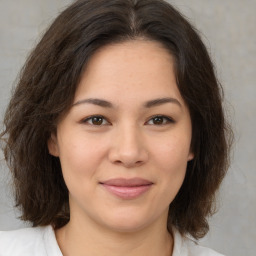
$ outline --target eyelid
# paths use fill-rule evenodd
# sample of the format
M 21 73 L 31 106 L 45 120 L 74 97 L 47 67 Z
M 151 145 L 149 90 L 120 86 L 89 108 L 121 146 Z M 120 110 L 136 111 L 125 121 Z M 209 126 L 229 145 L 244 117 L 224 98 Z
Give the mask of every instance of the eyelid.
M 167 120 L 168 121 L 163 124 L 157 124 L 159 125 L 155 124 L 148 124 L 150 125 L 161 126 L 166 125 L 171 123 L 175 123 L 175 120 L 171 117 L 164 115 L 159 114 L 155 115 L 149 118 L 148 121 L 144 124 L 146 124 L 153 119 L 157 117 L 160 117 Z
M 84 117 L 81 121 L 82 124 L 87 124 L 93 126 L 97 126 L 95 127 L 99 126 L 98 127 L 112 124 L 108 121 L 108 119 L 102 115 L 92 115 L 90 116 L 89 116 L 85 118 Z M 95 125 L 91 123 L 87 122 L 90 120 L 93 120 L 91 119 L 95 117 L 97 118 L 101 118 L 104 119 L 107 123 L 99 125 Z
M 97 127 L 98 125 L 98 127 L 107 125 L 111 125 L 107 118 L 102 115 L 96 115 L 91 115 L 87 117 L 82 119 L 79 123 L 86 124 Z M 175 123 L 175 120 L 171 117 L 164 115 L 159 114 L 152 116 L 144 123 L 147 125 L 163 126 L 168 124 Z M 150 124 L 148 123 L 152 120 L 157 117 L 159 117 L 165 119 L 164 123 L 162 124 L 153 124 L 155 123 Z M 102 124 L 97 125 L 92 123 L 89 123 L 90 120 L 93 120 L 91 119 L 96 117 L 97 118 L 102 118 L 104 120 Z

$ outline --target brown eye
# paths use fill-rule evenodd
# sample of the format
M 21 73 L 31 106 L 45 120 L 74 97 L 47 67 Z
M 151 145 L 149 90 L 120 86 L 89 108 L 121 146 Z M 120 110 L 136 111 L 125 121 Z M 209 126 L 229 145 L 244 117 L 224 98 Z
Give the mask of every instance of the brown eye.
M 108 121 L 102 116 L 93 116 L 89 117 L 82 121 L 82 123 L 83 123 L 95 126 L 100 126 L 108 124 Z
M 163 124 L 164 120 L 164 118 L 159 116 L 155 117 L 152 119 L 152 120 L 155 125 L 159 125 Z
M 103 121 L 103 118 L 101 117 L 93 117 L 91 122 L 92 122 L 93 125 L 102 125 Z
M 170 123 L 174 123 L 174 120 L 166 116 L 158 115 L 159 116 L 155 116 L 150 119 L 147 123 L 147 124 L 152 125 L 165 125 Z

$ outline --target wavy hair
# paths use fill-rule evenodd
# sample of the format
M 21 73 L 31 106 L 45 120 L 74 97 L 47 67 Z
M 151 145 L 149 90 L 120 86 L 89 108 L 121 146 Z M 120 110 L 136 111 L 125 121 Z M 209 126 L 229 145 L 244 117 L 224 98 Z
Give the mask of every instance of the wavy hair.
M 97 50 L 106 45 L 139 39 L 158 41 L 168 50 L 175 60 L 175 71 L 178 88 L 189 109 L 192 122 L 192 150 L 194 154 L 194 159 L 188 163 L 185 179 L 174 201 L 170 204 L 168 220 L 168 230 L 173 226 L 182 234 L 190 235 L 197 239 L 204 236 L 208 231 L 209 227 L 207 219 L 214 211 L 215 195 L 228 168 L 231 131 L 225 119 L 222 103 L 223 95 L 221 86 L 216 77 L 213 64 L 206 49 L 197 31 L 175 8 L 165 1 L 159 0 L 78 0 L 60 14 L 46 32 L 25 63 L 4 117 L 4 128 L 1 134 L 5 158 L 13 176 L 16 205 L 21 209 L 23 220 L 32 222 L 33 226 L 53 225 L 57 229 L 65 225 L 69 220 L 70 216 L 68 198 L 68 191 L 63 178 L 59 159 L 52 156 L 48 153 L 47 142 L 52 132 L 56 132 L 56 127 L 59 117 L 71 107 L 76 89 L 82 74 L 90 58 Z

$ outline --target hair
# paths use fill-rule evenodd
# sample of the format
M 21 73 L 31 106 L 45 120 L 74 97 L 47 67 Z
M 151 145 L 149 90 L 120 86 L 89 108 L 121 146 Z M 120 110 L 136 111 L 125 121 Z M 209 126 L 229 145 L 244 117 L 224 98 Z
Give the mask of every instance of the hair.
M 190 235 L 197 239 L 203 237 L 209 230 L 208 219 L 215 211 L 215 195 L 225 175 L 229 165 L 229 151 L 231 143 L 231 131 L 225 119 L 222 103 L 223 97 L 222 88 L 216 77 L 214 67 L 206 48 L 195 28 L 170 4 L 161 0 L 77 0 L 59 15 L 43 36 L 41 40 L 29 56 L 24 66 L 4 117 L 4 127 L 1 136 L 5 158 L 13 176 L 16 206 L 20 208 L 22 213 L 21 220 L 32 222 L 33 226 L 42 226 L 51 224 L 56 230 L 68 223 L 70 217 L 68 197 L 68 191 L 63 178 L 59 159 L 49 154 L 47 144 L 52 133 L 56 131 L 56 126 L 61 115 L 69 110 L 72 104 L 77 86 L 91 56 L 100 48 L 106 45 L 140 39 L 160 42 L 170 53 L 175 59 L 175 72 L 178 88 L 189 109 L 192 123 L 192 140 L 191 147 L 195 158 L 188 163 L 185 179 L 174 201 L 170 204 L 167 228 L 170 232 L 173 226 L 183 235 Z

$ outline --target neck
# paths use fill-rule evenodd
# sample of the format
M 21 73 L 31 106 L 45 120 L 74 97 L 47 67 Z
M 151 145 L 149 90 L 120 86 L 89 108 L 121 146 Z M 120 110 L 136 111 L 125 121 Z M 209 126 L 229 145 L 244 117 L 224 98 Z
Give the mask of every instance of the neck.
M 168 256 L 172 255 L 173 243 L 172 235 L 167 231 L 166 222 L 160 219 L 148 227 L 133 231 L 126 232 L 114 230 L 110 230 L 94 223 L 83 222 L 77 218 L 71 218 L 70 222 L 65 226 L 59 230 L 56 231 L 56 238 L 64 256 L 76 255 L 79 256 L 91 255 L 96 256 L 104 255 L 113 256 L 139 256 L 143 255 L 152 256 L 160 256 L 158 255 Z

